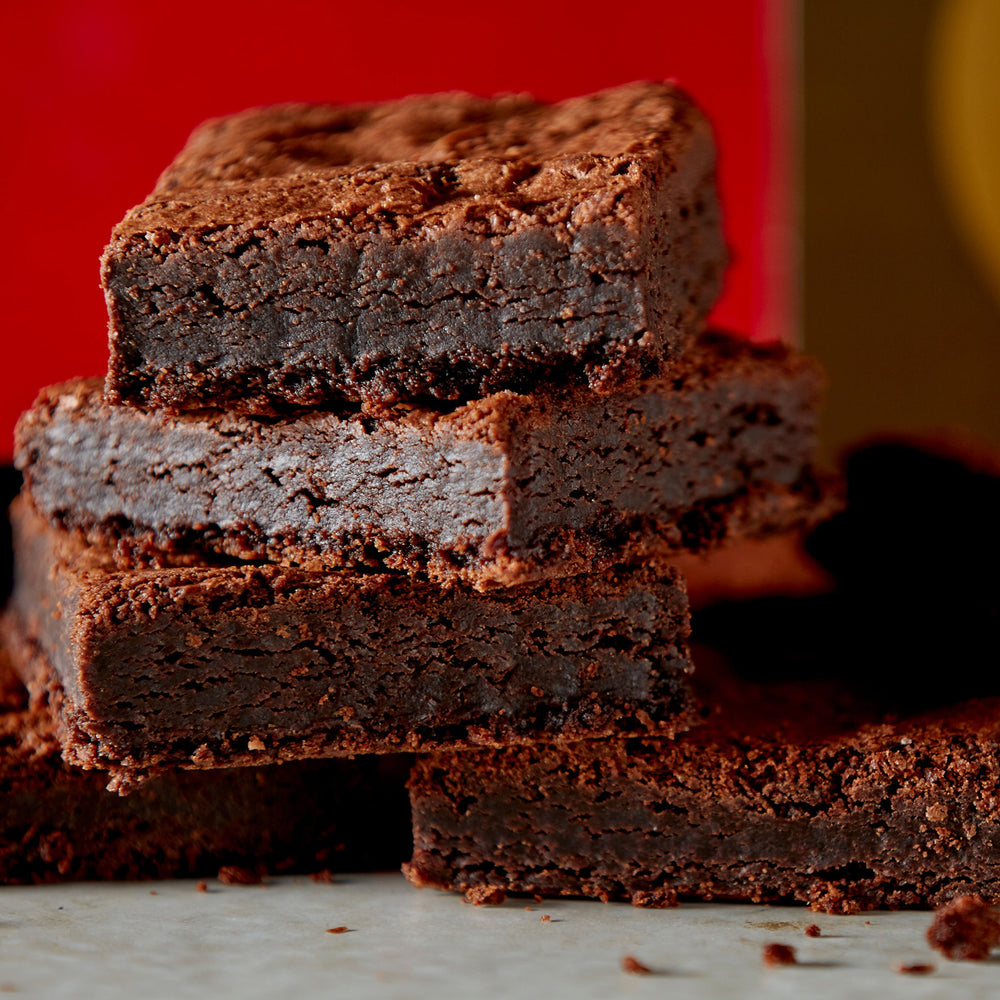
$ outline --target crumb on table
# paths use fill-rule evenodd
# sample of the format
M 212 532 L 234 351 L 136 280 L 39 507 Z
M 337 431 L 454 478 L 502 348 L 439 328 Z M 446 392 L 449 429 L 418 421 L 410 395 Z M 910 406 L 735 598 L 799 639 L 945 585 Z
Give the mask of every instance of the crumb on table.
M 981 961 L 989 957 L 991 950 L 1000 943 L 1000 913 L 979 895 L 963 895 L 955 898 L 935 910 L 934 919 L 927 932 L 928 943 L 950 960 Z
M 631 897 L 631 902 L 633 906 L 641 908 L 671 908 L 679 905 L 677 892 L 672 888 L 660 888 L 649 890 L 640 890 L 633 893 Z
M 468 888 L 465 892 L 465 901 L 477 906 L 484 905 L 500 905 L 506 900 L 506 894 L 502 889 L 491 886 L 482 885 Z
M 930 974 L 936 971 L 936 967 L 932 964 L 926 963 L 901 963 L 896 966 L 896 971 L 901 974 L 914 975 L 925 975 Z
M 775 943 L 766 944 L 762 950 L 762 959 L 765 965 L 769 967 L 773 967 L 785 965 L 797 964 L 796 950 L 794 947 L 781 943 Z
M 651 969 L 642 963 L 632 955 L 625 955 L 621 961 L 621 967 L 623 972 L 632 975 L 648 975 L 652 973 Z
M 263 880 L 261 874 L 247 867 L 232 865 L 220 867 L 218 874 L 218 880 L 225 885 L 260 885 Z

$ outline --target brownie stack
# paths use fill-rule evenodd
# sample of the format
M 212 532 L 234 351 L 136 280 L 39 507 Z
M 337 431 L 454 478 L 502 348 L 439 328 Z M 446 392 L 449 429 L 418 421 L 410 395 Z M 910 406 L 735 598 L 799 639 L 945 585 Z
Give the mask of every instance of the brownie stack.
M 5 627 L 19 674 L 52 710 L 66 762 L 107 771 L 120 791 L 174 768 L 217 768 L 403 750 L 461 752 L 630 736 L 669 738 L 693 724 L 686 591 L 670 557 L 802 525 L 824 509 L 824 488 L 812 470 L 820 377 L 816 364 L 781 346 L 760 347 L 702 329 L 725 269 L 711 138 L 705 119 L 684 94 L 665 84 L 636 84 L 549 106 L 520 96 L 488 100 L 453 94 L 366 106 L 282 106 L 203 124 L 146 199 L 115 230 L 101 267 L 110 318 L 110 365 L 105 383 L 85 379 L 44 389 L 16 432 L 25 493 L 13 507 L 16 584 Z
M 408 873 L 414 882 L 482 892 L 485 885 L 509 891 L 631 899 L 636 905 L 667 905 L 683 898 L 805 903 L 823 912 L 850 913 L 864 909 L 937 906 L 958 895 L 975 894 L 1000 903 L 1000 703 L 995 669 L 1000 603 L 996 569 L 1000 538 L 994 513 L 1000 494 L 1000 452 L 951 436 L 870 441 L 846 461 L 847 507 L 809 533 L 806 546 L 816 564 L 787 544 L 767 554 L 785 566 L 782 589 L 762 579 L 736 599 L 708 605 L 695 614 L 697 679 L 707 711 L 705 723 L 672 741 L 643 738 L 429 756 L 418 761 L 410 780 L 416 849 Z M 820 566 L 829 575 L 818 593 L 810 576 Z M 927 545 L 928 525 L 948 526 Z

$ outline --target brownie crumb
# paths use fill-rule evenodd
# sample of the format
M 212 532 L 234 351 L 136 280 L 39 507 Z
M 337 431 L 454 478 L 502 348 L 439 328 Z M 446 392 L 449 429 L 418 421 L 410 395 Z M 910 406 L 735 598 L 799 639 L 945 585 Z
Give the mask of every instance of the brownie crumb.
M 195 887 L 195 891 L 201 893 L 208 893 L 208 887 L 206 881 L 201 880 L 196 883 Z
M 811 924 L 806 927 L 804 932 L 807 937 L 813 938 L 817 938 L 821 936 L 821 930 L 819 926 L 815 924 Z
M 312 873 L 311 878 L 312 882 L 331 884 L 334 882 L 334 875 L 328 868 L 323 870 Z
M 551 922 L 551 918 L 549 914 L 544 914 L 540 916 L 540 922 Z
M 153 896 L 157 896 L 158 892 L 154 890 L 149 890 L 149 895 Z
M 901 963 L 896 966 L 896 972 L 909 975 L 927 975 L 935 972 L 936 968 L 933 964 L 923 963 Z
M 1000 941 L 1000 913 L 979 895 L 966 895 L 956 897 L 936 910 L 933 921 L 927 933 L 928 943 L 951 960 L 965 960 L 978 961 L 985 960 Z
M 677 892 L 673 889 L 663 887 L 651 890 L 641 890 L 632 894 L 631 902 L 634 907 L 645 908 L 669 908 L 679 906 Z
M 780 943 L 771 943 L 764 946 L 762 950 L 762 958 L 765 965 L 769 967 L 773 967 L 785 965 L 797 964 L 796 951 L 795 947 Z
M 544 897 L 539 894 L 535 894 L 534 893 L 533 898 L 535 902 L 540 903 L 544 901 Z
M 220 867 L 218 874 L 218 880 L 226 885 L 258 885 L 262 883 L 262 876 L 254 870 L 244 867 L 232 865 Z
M 334 934 L 340 934 L 348 932 L 349 928 L 346 926 L 336 926 L 338 927 L 328 928 L 325 933 Z
M 506 894 L 502 889 L 495 887 L 482 885 L 484 886 L 479 886 L 471 887 L 465 891 L 465 901 L 477 906 L 484 905 L 500 905 L 506 900 Z
M 621 967 L 623 972 L 633 975 L 648 975 L 653 973 L 651 969 L 639 961 L 632 955 L 625 955 L 621 961 Z
M 862 908 L 860 902 L 854 898 L 841 886 L 831 883 L 821 883 L 813 884 L 809 891 L 810 899 L 809 905 L 812 910 L 829 914 L 848 915 L 855 915 L 861 912 Z

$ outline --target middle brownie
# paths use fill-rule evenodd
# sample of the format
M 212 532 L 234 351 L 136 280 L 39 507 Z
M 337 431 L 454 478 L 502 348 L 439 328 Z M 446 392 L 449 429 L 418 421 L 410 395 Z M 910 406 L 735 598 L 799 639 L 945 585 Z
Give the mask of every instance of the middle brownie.
M 64 753 L 68 762 L 110 770 L 124 784 L 162 766 L 209 767 L 363 753 L 567 739 L 618 731 L 671 733 L 688 725 L 687 595 L 676 572 L 647 567 L 478 594 L 461 585 L 447 590 L 395 574 L 349 575 L 258 565 L 115 570 L 107 553 L 45 524 L 20 500 L 13 507 L 17 580 L 7 624 L 15 665 L 37 697 L 45 694 L 57 710 Z
M 650 551 L 701 549 L 726 537 L 788 527 L 816 515 L 817 486 L 811 474 L 821 377 L 815 363 L 782 347 L 762 348 L 714 334 L 703 338 L 672 380 L 648 383 L 635 392 L 596 397 L 589 393 L 555 391 L 526 396 L 503 392 L 444 413 L 415 407 L 381 420 L 314 412 L 296 418 L 265 420 L 219 412 L 174 416 L 106 405 L 98 382 L 77 382 L 45 390 L 18 426 L 17 461 L 37 510 L 64 527 L 81 529 L 100 544 L 115 544 L 128 563 L 156 561 L 172 550 L 276 561 L 311 568 L 361 565 L 426 573 L 437 580 L 464 579 L 479 588 L 594 571 L 641 547 Z

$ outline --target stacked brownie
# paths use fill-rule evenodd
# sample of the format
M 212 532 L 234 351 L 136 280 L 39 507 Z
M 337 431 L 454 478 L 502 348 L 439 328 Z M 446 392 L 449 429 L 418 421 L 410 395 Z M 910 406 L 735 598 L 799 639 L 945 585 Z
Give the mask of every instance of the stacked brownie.
M 853 913 L 862 909 L 934 906 L 969 891 L 1000 900 L 996 846 L 1000 833 L 1000 703 L 995 697 L 914 716 L 886 718 L 869 706 L 853 704 L 834 684 L 758 684 L 733 681 L 709 689 L 715 710 L 707 723 L 672 742 L 642 738 L 433 755 L 419 760 L 409 781 L 414 814 L 414 858 L 404 870 L 413 883 L 474 892 L 486 886 L 508 892 L 630 900 L 638 906 L 669 906 L 682 899 L 801 903 L 829 913 Z
M 1000 538 L 994 513 L 1000 494 L 1000 454 L 961 439 L 880 439 L 854 451 L 846 462 L 847 506 L 808 535 L 807 546 L 829 578 L 822 592 L 800 571 L 786 574 L 787 592 L 717 603 L 694 615 L 697 671 L 707 722 L 671 742 L 646 738 L 430 756 L 419 761 L 410 779 L 416 851 L 407 872 L 414 882 L 476 892 L 498 890 L 630 899 L 638 905 L 667 905 L 683 898 L 805 903 L 833 914 L 879 907 L 935 906 L 968 892 L 1000 902 L 1000 795 L 1000 701 L 995 665 L 1000 604 L 996 567 Z M 925 545 L 929 525 L 948 526 Z
M 37 698 L 52 709 L 66 762 L 109 772 L 119 790 L 175 768 L 214 768 L 404 750 L 463 752 L 628 736 L 669 738 L 693 724 L 686 594 L 670 557 L 805 524 L 825 510 L 825 485 L 813 470 L 820 373 L 814 363 L 781 346 L 761 347 L 703 329 L 725 265 L 708 124 L 686 96 L 666 84 L 636 84 L 557 104 L 449 95 L 354 107 L 286 105 L 203 124 L 146 199 L 116 228 L 102 264 L 112 351 L 106 382 L 79 380 L 45 389 L 17 427 L 17 457 L 25 492 L 13 508 L 16 584 L 5 627 L 17 668 Z

